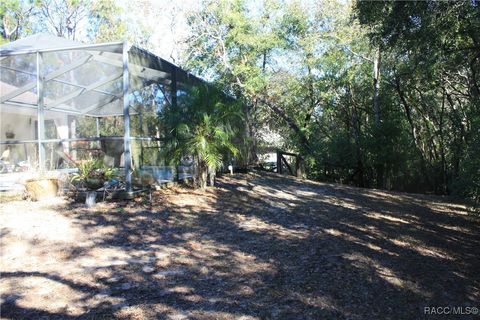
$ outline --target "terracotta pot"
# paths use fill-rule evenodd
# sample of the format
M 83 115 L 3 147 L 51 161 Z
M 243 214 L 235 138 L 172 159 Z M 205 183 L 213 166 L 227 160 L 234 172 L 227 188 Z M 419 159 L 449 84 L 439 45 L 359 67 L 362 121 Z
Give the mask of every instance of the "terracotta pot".
M 26 190 L 29 198 L 35 201 L 47 199 L 51 198 L 56 196 L 58 191 L 58 179 L 54 178 L 38 178 L 34 179 L 26 180 Z

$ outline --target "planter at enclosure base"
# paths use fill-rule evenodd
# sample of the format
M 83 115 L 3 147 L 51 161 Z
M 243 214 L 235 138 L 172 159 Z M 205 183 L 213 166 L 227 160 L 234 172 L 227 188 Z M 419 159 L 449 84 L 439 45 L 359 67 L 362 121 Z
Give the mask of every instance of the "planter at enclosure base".
M 34 201 L 42 200 L 51 198 L 56 196 L 58 191 L 58 178 L 37 178 L 35 179 L 30 179 L 26 181 L 26 188 L 27 194 L 30 199 Z
M 103 179 L 95 178 L 88 178 L 85 180 L 85 184 L 88 189 L 92 190 L 96 190 L 102 187 L 103 187 L 105 181 Z

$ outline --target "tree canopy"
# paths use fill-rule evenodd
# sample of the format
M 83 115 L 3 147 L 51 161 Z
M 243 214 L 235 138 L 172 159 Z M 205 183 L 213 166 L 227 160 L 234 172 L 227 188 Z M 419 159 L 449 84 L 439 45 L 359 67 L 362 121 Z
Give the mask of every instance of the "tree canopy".
M 186 11 L 185 37 L 181 46 L 179 64 L 215 84 L 220 90 L 242 102 L 243 121 L 249 144 L 245 151 L 248 162 L 255 163 L 258 147 L 269 146 L 300 153 L 305 160 L 307 177 L 313 179 L 404 191 L 462 195 L 479 203 L 480 199 L 480 32 L 480 5 L 478 1 L 356 1 L 204 0 Z M 67 1 L 1 0 L 0 12 L 3 41 L 9 41 L 36 31 L 46 31 L 73 38 L 80 32 L 91 42 L 125 38 L 148 46 L 154 28 L 148 28 L 138 16 L 135 23 L 126 18 L 128 9 L 137 10 L 145 2 L 140 0 L 129 2 L 129 6 L 119 6 L 114 0 L 71 0 Z M 210 111 L 193 113 L 194 120 L 185 118 L 197 133 L 227 127 L 215 120 L 216 114 Z M 226 146 L 230 141 L 220 139 L 212 144 Z
M 188 40 L 187 65 L 197 72 L 218 82 L 229 92 L 244 100 L 248 107 L 247 114 L 251 134 L 259 144 L 265 143 L 301 153 L 306 159 L 308 177 L 315 179 L 406 191 L 466 195 L 478 200 L 480 175 L 479 128 L 480 109 L 479 90 L 480 54 L 479 37 L 480 9 L 477 1 L 440 2 L 436 1 L 381 2 L 307 1 L 268 2 L 238 1 L 207 1 L 190 15 L 191 36 Z M 281 138 L 276 141 L 264 141 L 265 131 L 277 132 Z

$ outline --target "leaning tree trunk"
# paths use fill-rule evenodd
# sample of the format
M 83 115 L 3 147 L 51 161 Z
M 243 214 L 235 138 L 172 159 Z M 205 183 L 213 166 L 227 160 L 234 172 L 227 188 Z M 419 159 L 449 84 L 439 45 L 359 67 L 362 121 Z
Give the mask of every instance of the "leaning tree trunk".
M 365 187 L 365 177 L 363 161 L 362 149 L 360 143 L 361 131 L 360 122 L 358 116 L 357 109 L 354 105 L 352 112 L 352 129 L 355 142 L 356 149 L 357 163 L 357 169 L 358 177 L 357 186 L 361 187 Z
M 300 142 L 306 151 L 306 152 L 311 154 L 312 150 L 310 146 L 309 141 L 303 130 L 297 125 L 296 121 L 287 114 L 283 109 L 279 107 L 274 103 L 265 98 L 258 97 L 258 102 L 262 103 L 268 107 L 278 116 L 285 121 L 289 128 L 298 135 Z
M 246 155 L 245 163 L 243 164 L 246 168 L 253 165 L 257 165 L 258 161 L 257 152 L 256 138 L 255 129 L 255 120 L 253 116 L 254 111 L 258 102 L 254 101 L 253 105 L 244 104 L 245 124 L 245 128 L 244 128 L 247 139 L 248 137 L 248 142 L 243 142 L 246 143 Z

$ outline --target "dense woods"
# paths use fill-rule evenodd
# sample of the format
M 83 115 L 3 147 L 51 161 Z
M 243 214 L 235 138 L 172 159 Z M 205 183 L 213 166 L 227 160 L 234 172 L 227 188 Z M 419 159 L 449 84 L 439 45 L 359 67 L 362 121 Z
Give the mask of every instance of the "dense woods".
M 402 191 L 458 195 L 480 203 L 480 4 L 477 0 L 453 1 L 283 1 L 215 0 L 207 1 L 183 10 L 186 18 L 185 37 L 176 41 L 182 44 L 178 64 L 214 83 L 221 90 L 241 102 L 249 146 L 235 146 L 253 164 L 258 150 L 265 146 L 298 153 L 304 158 L 307 176 L 311 179 Z M 3 0 L 0 13 L 3 41 L 10 41 L 38 31 L 48 31 L 61 36 L 92 42 L 117 40 L 121 38 L 150 46 L 148 41 L 155 28 L 144 21 L 129 25 L 126 10 L 137 10 L 144 1 L 134 1 L 123 7 L 111 0 L 93 1 L 21 1 Z M 160 115 L 159 121 L 165 120 L 165 115 Z
M 435 1 L 383 2 L 360 1 L 352 3 L 326 1 L 313 3 L 265 1 L 260 5 L 245 1 L 212 1 L 190 15 L 191 34 L 186 64 L 202 75 L 211 77 L 230 94 L 245 99 L 250 133 L 258 145 L 271 145 L 298 152 L 306 159 L 308 177 L 318 180 L 405 191 L 464 195 L 479 202 L 480 188 L 480 113 L 479 87 L 480 81 L 480 9 L 477 1 L 439 2 Z M 268 123 L 268 131 L 279 133 L 280 139 L 265 141 L 264 123 Z

